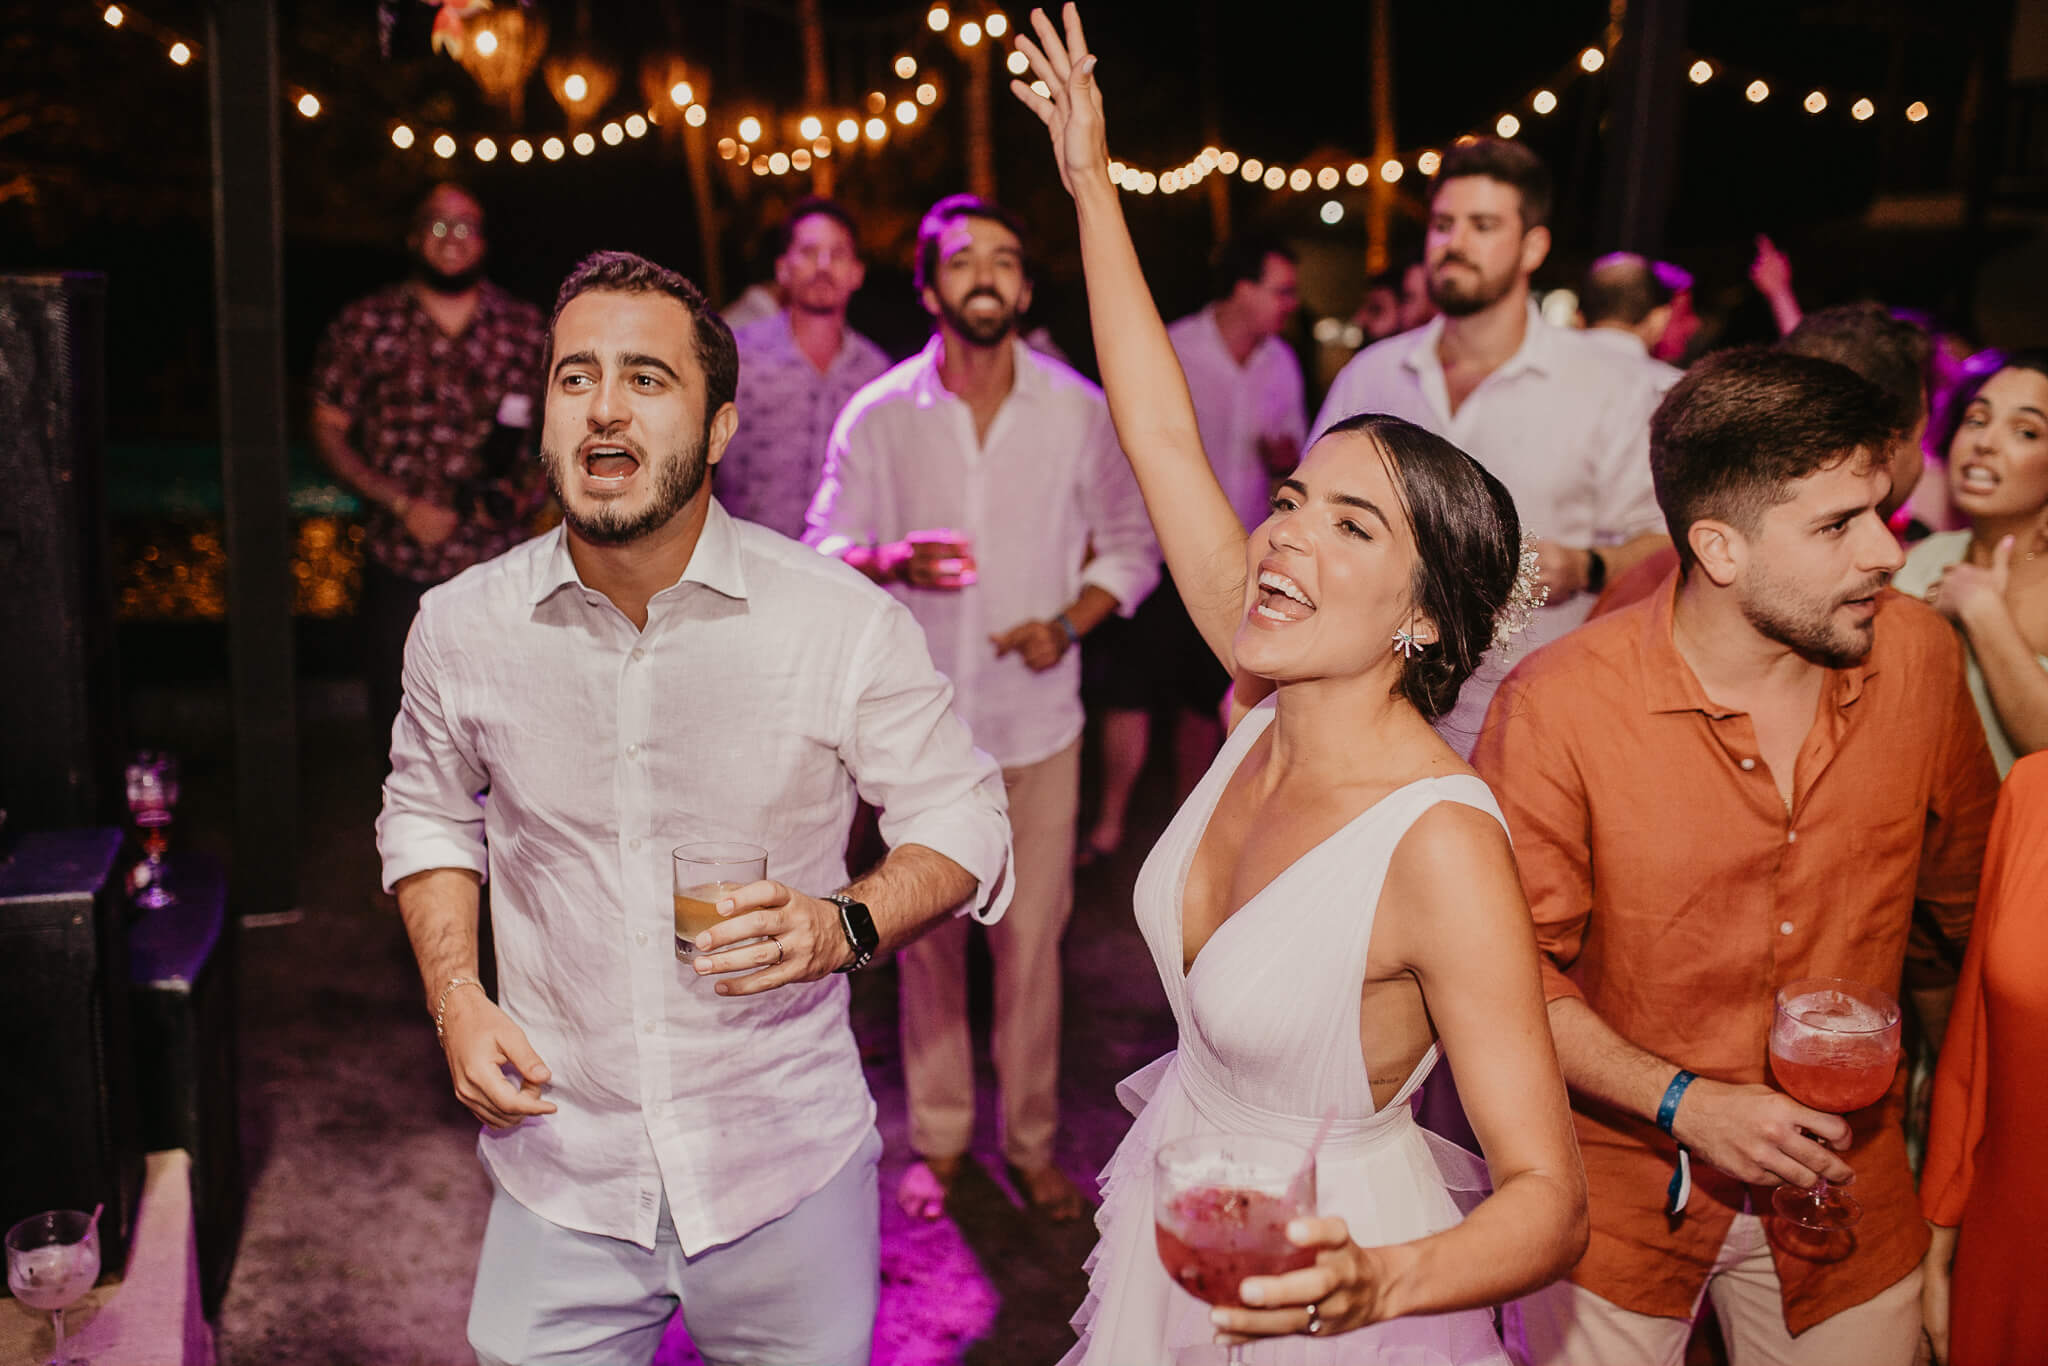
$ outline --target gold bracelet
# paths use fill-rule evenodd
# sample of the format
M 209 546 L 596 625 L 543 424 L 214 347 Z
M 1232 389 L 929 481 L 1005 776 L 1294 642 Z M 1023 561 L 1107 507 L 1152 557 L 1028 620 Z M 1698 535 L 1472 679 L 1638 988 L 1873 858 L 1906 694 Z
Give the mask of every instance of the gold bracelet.
M 451 979 L 443 988 L 437 1001 L 433 1017 L 438 1040 L 445 1041 L 444 1017 L 448 996 L 458 987 L 471 986 L 483 989 L 481 983 L 474 979 L 458 976 Z

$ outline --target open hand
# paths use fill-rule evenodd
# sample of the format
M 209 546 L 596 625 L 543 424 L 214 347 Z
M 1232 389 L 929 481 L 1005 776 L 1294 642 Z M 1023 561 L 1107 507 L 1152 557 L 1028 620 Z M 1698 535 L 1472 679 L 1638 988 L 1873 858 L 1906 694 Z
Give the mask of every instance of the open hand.
M 1334 1217 L 1308 1217 L 1292 1220 L 1286 1229 L 1290 1241 L 1298 1247 L 1318 1249 L 1315 1265 L 1278 1276 L 1249 1277 L 1240 1285 L 1244 1308 L 1217 1307 L 1210 1316 L 1223 1342 L 1239 1342 L 1258 1337 L 1301 1334 L 1310 1330 L 1309 1306 L 1314 1305 L 1315 1335 L 1325 1336 L 1352 1331 L 1392 1316 L 1386 1293 L 1391 1277 L 1390 1259 L 1402 1254 L 1399 1247 L 1363 1248 L 1350 1239 L 1345 1221 Z
M 1030 20 L 1038 40 L 1019 34 L 1015 46 L 1024 54 L 1035 77 L 1046 85 L 1049 94 L 1041 96 L 1020 78 L 1010 81 L 1011 92 L 1046 124 L 1057 156 L 1062 181 L 1071 193 L 1089 178 L 1107 183 L 1108 159 L 1101 95 L 1093 77 L 1095 58 L 1089 53 L 1076 7 L 1070 2 L 1063 7 L 1064 38 L 1041 10 L 1033 9 Z
M 2011 563 L 2016 545 L 2016 537 L 2006 536 L 1994 547 L 1991 566 L 1985 567 L 1960 561 L 1945 568 L 1941 579 L 1926 591 L 1926 600 L 1946 617 L 1967 629 L 1970 617 L 1987 608 L 2003 609 L 2010 581 Z
M 1774 300 L 1792 292 L 1792 267 L 1789 259 L 1767 234 L 1758 234 L 1754 240 L 1756 251 L 1749 272 L 1753 285 L 1768 299 Z

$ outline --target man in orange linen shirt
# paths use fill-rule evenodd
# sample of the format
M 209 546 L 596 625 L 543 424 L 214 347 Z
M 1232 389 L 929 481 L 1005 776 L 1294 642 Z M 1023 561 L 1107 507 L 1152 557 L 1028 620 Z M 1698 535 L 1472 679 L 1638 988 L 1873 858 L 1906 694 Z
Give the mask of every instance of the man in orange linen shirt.
M 1517 1304 L 1531 1363 L 1630 1366 L 1679 1362 L 1706 1293 L 1739 1361 L 1908 1366 L 1919 1342 L 1919 1261 L 1926 1246 L 1900 1132 L 1904 1071 L 1882 1103 L 1847 1118 L 1805 1108 L 1769 1085 L 1767 1045 L 1777 987 L 1804 976 L 1841 976 L 1897 993 L 1909 927 L 1919 913 L 1955 942 L 1965 938 L 1997 784 L 1952 633 L 1932 611 L 1883 587 L 1901 553 L 1879 516 L 1894 410 L 1868 382 L 1827 360 L 1741 350 L 1706 360 L 1675 387 L 1651 424 L 1656 489 L 1682 563 L 1655 594 L 1533 654 L 1498 694 L 1473 761 L 1503 804 L 1537 926 L 1552 1027 L 1573 1100 L 1589 1182 L 1592 1244 L 1571 1279 Z M 1772 1187 L 1819 1177 L 1853 1183 L 1865 1212 L 1853 1235 L 1796 1243 L 1765 1221 Z M 1667 1215 L 1683 1144 L 1692 1187 L 1681 1213 Z

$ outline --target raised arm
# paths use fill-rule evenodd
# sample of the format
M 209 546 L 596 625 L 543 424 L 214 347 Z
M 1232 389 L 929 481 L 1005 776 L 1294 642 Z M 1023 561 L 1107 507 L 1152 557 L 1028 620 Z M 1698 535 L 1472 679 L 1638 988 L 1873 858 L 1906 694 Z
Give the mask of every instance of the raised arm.
M 1019 79 L 1010 88 L 1049 128 L 1062 179 L 1075 199 L 1093 334 L 1104 385 L 1122 449 L 1135 473 L 1168 566 L 1197 627 L 1227 669 L 1233 666 L 1231 643 L 1243 609 L 1246 534 L 1206 459 L 1183 373 L 1143 275 L 1109 175 L 1101 97 L 1076 8 L 1070 3 L 1063 8 L 1064 38 L 1040 10 L 1031 14 L 1038 41 L 1019 35 L 1018 46 L 1050 93 L 1042 97 Z

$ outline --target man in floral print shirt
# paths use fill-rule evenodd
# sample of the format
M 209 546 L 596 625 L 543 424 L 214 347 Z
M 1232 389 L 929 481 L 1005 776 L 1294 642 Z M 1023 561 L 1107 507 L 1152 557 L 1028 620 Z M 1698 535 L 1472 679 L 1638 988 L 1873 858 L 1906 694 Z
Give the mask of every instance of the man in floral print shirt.
M 406 242 L 414 264 L 410 277 L 346 307 L 323 338 L 313 380 L 312 432 L 316 447 L 331 470 L 364 501 L 367 512 L 361 615 L 367 636 L 365 662 L 373 734 L 384 744 L 398 712 L 404 641 L 423 591 L 525 539 L 524 514 L 532 511 L 528 434 L 537 415 L 545 334 L 540 310 L 484 280 L 484 215 L 476 199 L 458 186 L 441 183 L 419 204 Z

